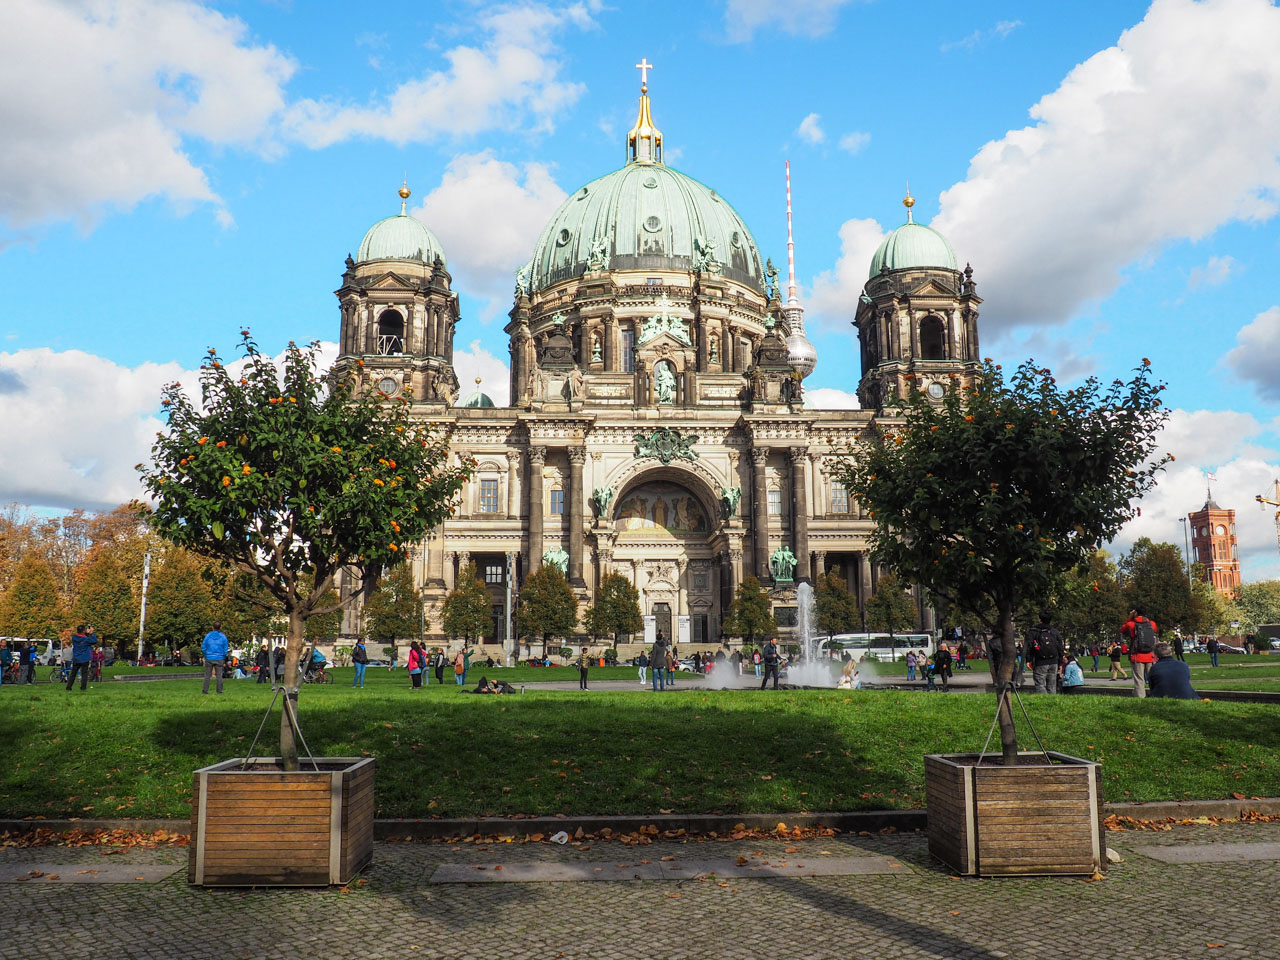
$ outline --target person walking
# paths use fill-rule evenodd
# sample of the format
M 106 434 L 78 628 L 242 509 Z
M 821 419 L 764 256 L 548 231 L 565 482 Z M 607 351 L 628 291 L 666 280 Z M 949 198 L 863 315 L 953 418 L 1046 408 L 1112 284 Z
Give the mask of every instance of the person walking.
M 424 671 L 424 658 L 419 643 L 415 640 L 410 642 L 410 649 L 406 663 L 411 682 L 411 689 L 420 689 L 422 682 L 422 675 Z
M 1124 651 L 1123 645 L 1118 641 L 1113 641 L 1108 650 L 1108 655 L 1111 667 L 1111 671 L 1110 681 L 1116 681 L 1118 672 L 1126 681 L 1130 677 L 1123 669 L 1121 661 Z
M 762 675 L 762 658 L 760 649 L 753 650 L 752 659 L 756 679 L 760 679 Z
M 447 659 L 442 648 L 438 647 L 434 649 L 434 672 L 438 686 L 443 684 L 445 668 L 447 664 Z
M 1210 659 L 1212 667 L 1217 668 L 1219 665 L 1219 659 L 1220 645 L 1216 636 L 1211 636 L 1208 640 L 1206 646 Z
M 774 690 L 778 690 L 780 654 L 775 637 L 770 637 L 767 641 L 761 654 L 762 663 L 764 670 L 762 683 L 760 689 L 765 690 L 771 674 L 773 678 Z
M 1131 610 L 1130 618 L 1121 629 L 1121 633 L 1129 639 L 1130 659 L 1136 697 L 1143 699 L 1146 695 L 1146 675 L 1150 667 L 1157 659 L 1155 652 L 1158 630 L 1157 625 L 1146 617 L 1144 608 L 1139 606 Z
M 398 645 L 393 641 L 389 648 L 390 650 L 390 655 L 388 663 L 388 672 L 394 672 L 397 666 L 398 652 Z
M 967 664 L 969 653 L 968 645 L 962 638 L 957 647 L 956 653 L 957 669 L 961 670 L 971 669 Z
M 577 663 L 580 675 L 580 690 L 587 690 L 588 673 L 592 660 L 591 651 L 585 644 L 581 649 L 577 659 Z
M 1151 697 L 1193 700 L 1200 699 L 1191 684 L 1189 666 L 1183 661 L 1176 659 L 1169 643 L 1158 642 L 1155 647 L 1156 662 L 1148 671 Z
M 267 645 L 263 643 L 259 647 L 255 654 L 254 662 L 257 668 L 257 677 L 256 682 L 260 684 L 268 682 L 270 673 L 270 653 Z
M 363 639 L 357 639 L 352 650 L 352 661 L 355 672 L 352 686 L 363 689 L 365 672 L 367 668 L 368 660 L 366 647 Z
M 1089 654 L 1092 659 L 1092 672 L 1099 673 L 1099 661 L 1101 654 L 1101 649 L 1099 644 L 1096 640 L 1089 645 Z
M 216 676 L 216 691 L 220 696 L 223 692 L 223 674 L 228 652 L 228 638 L 220 631 L 220 623 L 215 622 L 211 631 L 204 636 L 202 643 L 202 654 L 204 661 L 204 676 L 202 694 L 208 695 L 211 675 Z
M 465 644 L 462 652 L 463 662 L 462 680 L 461 681 L 462 685 L 466 685 L 469 668 L 473 653 Z
M 86 631 L 86 627 L 82 624 L 77 626 L 71 641 L 71 667 L 66 686 L 67 691 L 71 691 L 77 672 L 81 673 L 81 690 L 86 690 L 92 657 L 93 647 L 97 642 L 91 631 Z
M 670 647 L 665 650 L 665 655 L 664 660 L 665 664 L 666 682 L 668 686 L 674 687 L 676 660 L 675 647 Z
M 912 683 L 915 678 L 917 663 L 916 653 L 912 650 L 908 650 L 906 655 L 907 681 Z
M 939 647 L 934 659 L 936 673 L 941 678 L 943 691 L 947 691 L 949 687 L 949 681 L 952 676 L 952 654 L 947 644 L 943 643 Z
M 1033 669 L 1034 693 L 1057 693 L 1057 678 L 1063 654 L 1063 646 L 1060 632 L 1052 624 L 1052 612 L 1046 609 L 1039 613 L 1039 623 L 1028 632 L 1025 648 L 1029 651 Z
M 646 653 L 642 650 L 637 660 L 639 682 L 641 686 L 645 685 L 647 677 L 646 675 L 649 662 Z
M 1172 643 L 1173 654 L 1177 660 L 1185 662 L 1184 649 L 1184 642 L 1180 630 L 1175 630 Z

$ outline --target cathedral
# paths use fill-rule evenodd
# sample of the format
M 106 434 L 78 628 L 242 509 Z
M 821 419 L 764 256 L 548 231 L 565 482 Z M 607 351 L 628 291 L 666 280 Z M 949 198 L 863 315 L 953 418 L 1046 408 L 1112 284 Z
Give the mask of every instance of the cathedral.
M 664 163 L 663 136 L 653 121 L 643 62 L 638 116 L 626 139 L 626 164 L 572 192 L 546 225 L 517 279 L 509 319 L 510 403 L 502 408 L 477 389 L 465 394 L 453 367 L 453 336 L 462 320 L 444 249 L 428 227 L 405 211 L 409 191 L 402 187 L 400 212 L 371 226 L 342 276 L 339 369 L 389 397 L 407 397 L 416 416 L 449 431 L 452 456 L 477 462 L 453 516 L 412 551 L 415 575 L 425 601 L 428 642 L 441 644 L 440 607 L 465 566 L 474 564 L 493 601 L 489 653 L 517 653 L 513 616 L 523 579 L 544 564 L 559 565 L 586 610 L 603 575 L 619 572 L 638 589 L 647 640 L 660 631 L 690 652 L 718 647 L 723 620 L 738 584 L 752 574 L 770 591 L 775 616 L 785 634 L 796 624 L 796 584 L 835 570 L 864 604 L 879 576 L 867 550 L 870 525 L 847 490 L 827 472 L 826 457 L 858 441 L 911 381 L 938 398 L 979 375 L 978 304 L 971 269 L 960 270 L 952 247 L 942 235 L 908 217 L 876 250 L 862 295 L 847 308 L 860 340 L 859 410 L 823 410 L 806 407 L 804 381 L 820 359 L 807 337 L 794 279 L 788 179 L 788 273 L 784 281 L 726 197 Z M 360 612 L 350 611 L 343 632 L 358 633 Z M 921 629 L 933 629 L 933 612 L 920 605 Z

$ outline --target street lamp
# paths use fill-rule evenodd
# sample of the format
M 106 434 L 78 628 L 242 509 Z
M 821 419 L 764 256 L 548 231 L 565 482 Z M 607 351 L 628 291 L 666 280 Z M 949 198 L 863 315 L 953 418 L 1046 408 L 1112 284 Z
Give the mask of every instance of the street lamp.
M 1185 517 L 1181 517 L 1178 522 L 1183 526 L 1184 536 L 1184 560 L 1189 586 L 1192 587 L 1191 564 L 1191 560 L 1189 547 L 1188 528 L 1189 519 Z

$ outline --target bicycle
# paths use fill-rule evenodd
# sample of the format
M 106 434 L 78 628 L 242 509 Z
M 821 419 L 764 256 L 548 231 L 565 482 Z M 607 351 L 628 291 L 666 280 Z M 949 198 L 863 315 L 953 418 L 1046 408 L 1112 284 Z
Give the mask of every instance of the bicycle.
M 62 662 L 52 668 L 49 675 L 49 682 L 65 684 L 70 680 L 71 666 L 71 662 Z
M 332 682 L 332 678 L 328 675 L 324 666 L 314 666 L 309 669 L 303 669 L 302 674 L 302 683 L 315 683 L 324 684 Z

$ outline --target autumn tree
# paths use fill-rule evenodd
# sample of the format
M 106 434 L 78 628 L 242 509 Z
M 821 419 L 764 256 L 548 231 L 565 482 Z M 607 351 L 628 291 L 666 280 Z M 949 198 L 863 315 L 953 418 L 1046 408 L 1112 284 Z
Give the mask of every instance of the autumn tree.
M 619 634 L 633 634 L 643 630 L 643 617 L 640 609 L 638 591 L 626 577 L 612 571 L 603 576 L 597 589 L 594 603 L 583 616 L 583 629 L 596 640 L 601 636 L 612 636 L 616 647 Z
M 147 616 L 144 634 L 144 644 L 155 647 L 163 646 L 173 650 L 199 647 L 202 639 L 213 627 L 214 619 L 213 597 L 208 583 L 203 576 L 200 563 L 184 549 L 169 548 L 158 566 L 153 565 L 147 600 Z
M 47 562 L 33 551 L 22 557 L 14 569 L 9 585 L 0 598 L 0 633 L 8 636 L 34 639 L 55 638 L 63 627 L 66 616 L 61 604 L 57 584 Z
M 453 638 L 462 637 L 465 643 L 480 638 L 492 628 L 491 601 L 474 563 L 467 563 L 461 572 L 455 587 L 445 598 L 441 613 L 441 628 L 446 635 Z
M 1018 749 L 1010 699 L 1016 659 L 1014 614 L 1020 605 L 1046 602 L 1059 576 L 1087 560 L 1102 543 L 1109 542 L 1137 511 L 1136 504 L 1169 458 L 1155 455 L 1156 436 L 1167 415 L 1158 396 L 1164 386 L 1153 383 L 1146 360 L 1128 383 L 1117 380 L 1105 388 L 1094 378 L 1064 391 L 1048 371 L 1027 360 L 1007 381 L 999 365 L 986 361 L 975 387 L 954 387 L 937 403 L 920 390 L 910 389 L 890 420 L 877 422 L 870 440 L 836 458 L 832 473 L 856 494 L 873 523 L 872 544 L 875 558 L 948 603 L 980 617 L 992 634 L 992 669 L 1000 692 L 998 714 L 1004 764 L 1017 764 Z
M 892 635 L 908 630 L 916 624 L 917 608 L 914 600 L 898 576 L 892 572 L 884 572 L 878 579 L 875 590 L 866 603 L 866 619 L 869 630 L 888 633 Z
M 357 392 L 354 380 L 319 377 L 316 348 L 289 345 L 279 366 L 260 352 L 247 331 L 241 331 L 244 361 L 234 376 L 211 349 L 201 365 L 199 405 L 176 383 L 162 392 L 169 427 L 155 442 L 150 465 L 142 467 L 143 483 L 156 504 L 150 525 L 166 539 L 202 554 L 219 558 L 256 577 L 280 603 L 289 622 L 284 685 L 289 707 L 281 713 L 281 756 L 286 769 L 297 769 L 296 714 L 300 657 L 305 646 L 308 620 L 371 594 L 383 573 L 404 563 L 406 544 L 419 541 L 450 514 L 450 505 L 470 471 L 470 462 L 456 468 L 449 464 L 447 439 L 411 418 L 407 397 L 391 401 L 375 391 Z M 352 573 L 359 588 L 334 598 L 341 570 Z
M 744 643 L 753 646 L 758 638 L 762 640 L 775 635 L 779 627 L 772 613 L 770 596 L 754 575 L 747 575 L 739 585 L 731 602 L 729 611 L 721 626 L 722 635 L 744 637 Z
M 578 601 L 560 569 L 552 564 L 544 564 L 536 571 L 528 575 L 520 592 L 520 607 L 517 613 L 517 626 L 522 635 L 543 637 L 543 656 L 547 655 L 549 642 L 553 636 L 567 640 L 572 637 L 578 623 Z
M 1126 621 L 1129 608 L 1125 599 L 1117 568 L 1104 551 L 1095 551 L 1079 566 L 1064 573 L 1055 586 L 1053 592 L 1054 622 L 1068 642 L 1086 647 L 1095 643 L 1103 645 L 1117 637 L 1120 626 Z M 1029 623 L 1038 622 L 1033 618 L 1027 617 Z
M 1241 632 L 1246 634 L 1255 633 L 1259 625 L 1280 623 L 1280 580 L 1270 580 L 1241 584 L 1239 595 L 1228 607 L 1229 614 L 1222 619 L 1226 620 L 1233 619 L 1239 621 Z
M 847 590 L 844 578 L 833 572 L 828 572 L 818 579 L 816 593 L 816 623 L 818 630 L 829 638 L 837 634 L 856 632 L 861 622 L 861 614 L 856 597 Z
M 120 657 L 126 657 L 130 647 L 136 640 L 139 627 L 139 608 L 126 577 L 115 557 L 104 553 L 88 564 L 80 583 L 74 612 L 76 621 L 93 625 L 101 644 L 115 647 Z
M 378 587 L 369 597 L 364 607 L 364 636 L 369 642 L 392 643 L 400 639 L 420 636 L 422 624 L 423 608 L 421 596 L 415 585 L 410 567 L 406 564 L 401 564 L 390 571 L 383 577 Z

